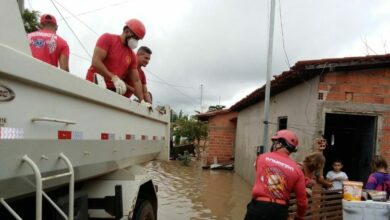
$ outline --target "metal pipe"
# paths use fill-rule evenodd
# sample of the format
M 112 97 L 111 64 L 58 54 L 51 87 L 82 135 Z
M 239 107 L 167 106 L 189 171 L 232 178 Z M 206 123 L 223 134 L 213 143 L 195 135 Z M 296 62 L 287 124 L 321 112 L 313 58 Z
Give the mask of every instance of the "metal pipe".
M 61 210 L 51 198 L 43 191 L 43 195 L 48 201 L 61 215 L 65 220 L 68 220 L 68 218 L 65 213 Z
M 65 125 L 72 124 L 76 124 L 76 122 L 62 119 L 51 118 L 47 117 L 36 117 L 31 119 L 32 122 L 41 121 L 51 122 L 62 123 L 67 124 Z
M 64 173 L 56 175 L 45 177 L 42 178 L 42 181 L 46 181 L 58 178 L 73 175 L 69 172 L 65 173 Z
M 21 220 L 23 219 L 11 208 L 3 198 L 0 198 L 0 202 L 13 216 L 14 217 L 16 218 L 14 219 Z
M 38 167 L 37 166 L 34 162 L 34 161 L 30 159 L 27 155 L 24 155 L 22 159 L 23 162 L 27 162 L 33 170 L 35 175 L 35 179 L 36 195 L 36 220 L 41 220 L 42 218 L 42 181 L 41 174 Z
M 62 153 L 60 153 L 60 158 L 62 158 L 66 163 L 69 169 L 70 176 L 69 189 L 69 199 L 68 206 L 69 204 L 68 211 L 68 218 L 69 220 L 73 220 L 74 216 L 74 171 L 73 166 L 68 158 Z

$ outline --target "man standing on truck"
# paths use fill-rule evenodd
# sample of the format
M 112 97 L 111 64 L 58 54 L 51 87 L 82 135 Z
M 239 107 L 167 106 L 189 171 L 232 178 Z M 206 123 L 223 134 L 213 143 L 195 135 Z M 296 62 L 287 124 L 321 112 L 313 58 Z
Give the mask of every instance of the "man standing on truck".
M 146 67 L 150 61 L 152 52 L 151 49 L 145 46 L 143 46 L 139 48 L 137 52 L 138 68 L 139 77 L 142 85 L 142 91 L 144 98 L 145 101 L 151 104 L 152 104 L 152 98 L 150 92 L 148 91 L 145 73 L 144 72 L 141 67 Z M 132 91 L 128 90 L 126 96 L 130 96 L 132 95 Z M 129 85 L 133 86 L 135 85 L 131 84 Z
M 286 220 L 288 217 L 288 211 L 290 194 L 293 190 L 296 195 L 297 211 L 295 219 L 303 219 L 307 206 L 307 199 L 305 191 L 305 181 L 303 172 L 298 168 L 296 164 L 289 156 L 291 153 L 296 152 L 298 144 L 298 139 L 294 132 L 287 130 L 279 130 L 271 139 L 273 143 L 272 148 L 272 152 L 262 154 L 257 157 L 256 164 L 256 168 L 255 183 L 252 190 L 252 200 L 247 206 L 247 212 L 244 220 Z
M 95 47 L 92 59 L 92 64 L 87 73 L 86 78 L 89 81 L 97 83 L 100 75 L 104 77 L 104 81 L 106 88 L 122 95 L 129 97 L 129 93 L 125 94 L 128 89 L 133 90 L 130 84 L 134 86 L 134 92 L 140 101 L 143 101 L 144 97 L 142 93 L 142 87 L 137 68 L 137 59 L 133 50 L 137 47 L 138 41 L 145 36 L 145 28 L 142 22 L 136 19 L 131 19 L 126 22 L 121 35 L 117 35 L 106 33 L 99 37 Z
M 62 38 L 56 34 L 57 28 L 58 28 L 57 24 L 56 19 L 53 15 L 47 14 L 43 14 L 40 18 L 40 29 L 27 35 L 32 54 L 33 57 L 52 65 L 58 67 L 58 62 L 61 69 L 69 72 L 69 47 L 66 41 Z

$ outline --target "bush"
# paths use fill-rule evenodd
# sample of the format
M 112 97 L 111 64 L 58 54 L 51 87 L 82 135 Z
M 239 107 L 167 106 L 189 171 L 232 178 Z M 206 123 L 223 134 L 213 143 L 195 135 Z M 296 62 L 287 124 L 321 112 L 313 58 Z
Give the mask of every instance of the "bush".
M 189 166 L 189 165 L 191 161 L 191 156 L 188 151 L 184 151 L 184 153 L 183 154 L 179 154 L 177 159 L 181 162 L 181 164 L 185 166 Z

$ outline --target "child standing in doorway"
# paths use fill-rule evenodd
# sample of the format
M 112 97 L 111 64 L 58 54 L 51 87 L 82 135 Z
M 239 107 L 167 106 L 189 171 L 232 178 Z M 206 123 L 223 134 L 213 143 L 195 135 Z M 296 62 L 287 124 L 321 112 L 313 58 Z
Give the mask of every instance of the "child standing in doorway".
M 342 161 L 337 159 L 333 161 L 332 166 L 333 170 L 329 171 L 326 176 L 326 178 L 327 180 L 332 182 L 332 186 L 328 189 L 331 190 L 341 190 L 342 188 L 342 182 L 348 180 L 348 177 L 345 172 L 341 171 L 341 170 L 343 167 Z

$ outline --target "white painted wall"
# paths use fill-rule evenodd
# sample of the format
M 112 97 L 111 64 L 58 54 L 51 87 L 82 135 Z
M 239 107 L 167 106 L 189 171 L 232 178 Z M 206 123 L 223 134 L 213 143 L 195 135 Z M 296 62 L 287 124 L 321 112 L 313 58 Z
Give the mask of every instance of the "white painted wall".
M 312 79 L 270 98 L 270 112 L 269 119 L 271 123 L 269 126 L 269 139 L 277 130 L 278 117 L 287 115 L 288 119 L 287 127 L 298 135 L 299 141 L 299 151 L 292 156 L 295 160 L 299 161 L 303 159 L 305 155 L 312 151 L 312 145 L 314 138 L 318 136 L 319 132 L 323 128 L 318 128 L 318 124 L 322 124 L 318 118 L 317 107 L 318 89 L 319 77 Z M 255 171 L 253 166 L 256 156 L 256 146 L 262 145 L 263 119 L 264 103 L 262 102 L 249 107 L 239 112 L 237 123 L 235 162 L 235 171 L 247 181 L 253 184 Z M 266 151 L 269 151 L 270 146 L 266 146 Z

